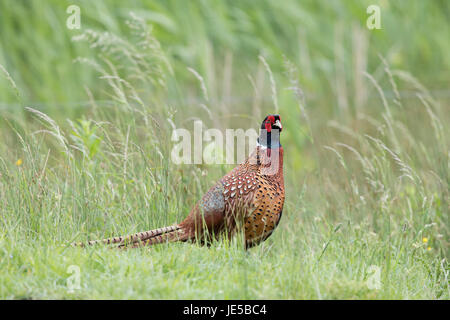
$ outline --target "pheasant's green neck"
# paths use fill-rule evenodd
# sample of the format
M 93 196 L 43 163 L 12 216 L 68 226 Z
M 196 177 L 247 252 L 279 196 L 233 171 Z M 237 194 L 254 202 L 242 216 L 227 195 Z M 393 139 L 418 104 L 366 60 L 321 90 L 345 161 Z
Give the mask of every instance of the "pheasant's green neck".
M 260 129 L 260 134 L 257 141 L 259 146 L 264 148 L 273 149 L 277 149 L 281 147 L 280 138 L 280 131 L 276 129 L 272 129 L 271 132 L 266 132 L 268 131 L 264 129 Z

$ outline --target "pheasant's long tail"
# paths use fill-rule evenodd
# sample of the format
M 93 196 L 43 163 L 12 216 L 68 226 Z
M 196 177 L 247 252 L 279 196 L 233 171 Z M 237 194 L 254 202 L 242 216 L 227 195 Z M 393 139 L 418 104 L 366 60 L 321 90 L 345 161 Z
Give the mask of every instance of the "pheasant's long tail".
M 124 236 L 120 236 L 116 237 L 99 240 L 95 240 L 89 241 L 85 243 L 72 243 L 71 246 L 79 246 L 83 247 L 88 245 L 105 244 L 119 244 L 119 246 L 123 246 L 131 244 L 140 243 L 144 242 L 150 239 L 166 239 L 167 235 L 176 233 L 178 234 L 181 228 L 179 225 L 174 225 L 170 226 L 147 231 L 137 233 Z M 160 241 L 164 243 L 164 240 Z
M 186 241 L 193 238 L 181 228 L 179 228 L 174 230 L 167 232 L 155 235 L 142 239 L 140 239 L 132 243 L 125 243 L 118 246 L 123 249 L 128 248 L 135 248 L 157 244 L 169 242 Z

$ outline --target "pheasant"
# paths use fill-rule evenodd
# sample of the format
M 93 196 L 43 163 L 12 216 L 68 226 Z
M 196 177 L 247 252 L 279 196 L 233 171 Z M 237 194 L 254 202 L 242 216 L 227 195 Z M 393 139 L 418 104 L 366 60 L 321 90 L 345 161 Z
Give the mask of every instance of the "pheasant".
M 262 122 L 260 133 L 255 149 L 245 161 L 236 167 L 213 186 L 192 209 L 190 213 L 181 223 L 170 226 L 129 235 L 100 240 L 88 241 L 88 246 L 100 243 L 107 244 L 117 244 L 121 247 L 137 247 L 175 241 L 198 241 L 203 244 L 208 243 L 213 239 L 217 239 L 222 235 L 230 239 L 241 229 L 244 233 L 246 249 L 258 244 L 267 239 L 278 225 L 281 217 L 285 198 L 283 168 L 283 149 L 280 143 L 280 134 L 282 130 L 281 119 L 280 115 L 268 115 Z M 83 242 L 72 245 L 84 246 Z

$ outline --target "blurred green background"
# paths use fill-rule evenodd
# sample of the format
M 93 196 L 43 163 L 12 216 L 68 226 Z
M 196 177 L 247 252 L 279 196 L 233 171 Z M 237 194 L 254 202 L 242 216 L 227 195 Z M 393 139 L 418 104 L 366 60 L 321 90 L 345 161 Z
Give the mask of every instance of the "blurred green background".
M 356 89 L 355 81 L 362 81 L 355 71 L 355 64 L 361 64 L 369 70 L 376 71 L 381 64 L 377 54 L 382 54 L 393 68 L 408 70 L 437 95 L 449 97 L 448 88 L 450 63 L 449 2 L 444 0 L 422 1 L 227 1 L 73 1 L 5 0 L 0 3 L 0 62 L 9 72 L 20 90 L 23 103 L 40 105 L 50 112 L 70 112 L 87 99 L 85 87 L 96 93 L 103 87 L 94 70 L 78 66 L 73 60 L 78 57 L 93 57 L 96 52 L 72 40 L 72 37 L 88 29 L 112 33 L 124 38 L 130 37 L 130 31 L 125 22 L 131 11 L 153 25 L 154 35 L 161 44 L 172 65 L 176 79 L 185 87 L 196 81 L 185 67 L 192 67 L 205 77 L 212 99 L 225 99 L 223 89 L 228 89 L 238 101 L 252 97 L 252 90 L 246 74 L 254 75 L 259 63 L 258 55 L 263 55 L 270 65 L 277 79 L 282 77 L 284 56 L 298 66 L 300 83 L 307 96 L 317 104 L 327 105 L 330 112 L 338 112 L 339 103 L 333 102 L 334 95 L 344 86 L 348 97 L 353 97 Z M 81 30 L 69 30 L 66 26 L 66 9 L 71 3 L 81 7 Z M 366 9 L 372 3 L 381 7 L 381 30 L 369 31 L 366 27 L 367 14 Z M 18 101 L 5 78 L 0 76 L 0 100 L 3 108 L 10 108 Z M 232 78 L 229 89 L 214 80 L 223 76 Z M 355 108 L 353 99 L 344 99 L 340 103 Z M 228 64 L 232 66 L 232 74 L 221 75 Z M 345 83 L 336 84 L 337 79 Z

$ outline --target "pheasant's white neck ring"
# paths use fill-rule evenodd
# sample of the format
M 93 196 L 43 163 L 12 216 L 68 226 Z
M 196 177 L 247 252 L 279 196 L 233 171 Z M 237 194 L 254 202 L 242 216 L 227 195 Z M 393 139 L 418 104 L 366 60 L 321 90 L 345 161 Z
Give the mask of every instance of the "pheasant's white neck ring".
M 265 149 L 267 149 L 267 146 L 265 145 L 263 145 L 259 143 L 259 138 L 257 142 L 257 147 L 258 147 L 264 150 Z

